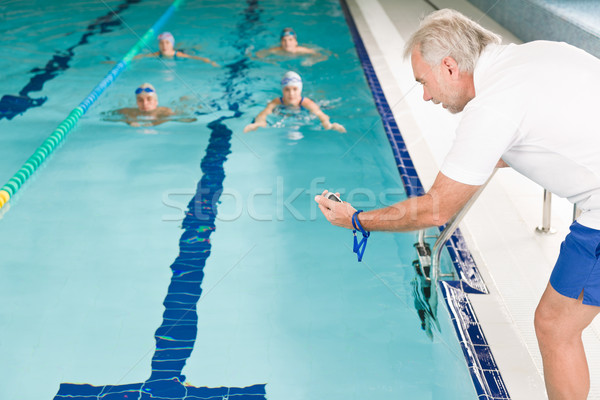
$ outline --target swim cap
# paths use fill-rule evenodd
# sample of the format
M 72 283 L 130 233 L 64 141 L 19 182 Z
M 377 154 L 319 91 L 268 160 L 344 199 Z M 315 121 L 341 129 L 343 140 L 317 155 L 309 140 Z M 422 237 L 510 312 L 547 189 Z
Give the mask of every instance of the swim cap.
M 281 81 L 281 87 L 282 89 L 286 87 L 287 86 L 295 86 L 302 90 L 302 86 L 303 86 L 301 77 L 297 73 L 292 71 L 287 71 L 284 75 Z
M 145 84 L 140 85 L 135 91 L 136 96 L 142 93 L 146 93 L 155 97 L 157 97 L 157 94 L 155 89 L 152 85 L 148 83 L 143 83 Z
M 295 31 L 291 28 L 285 28 L 281 33 L 280 38 L 282 38 L 286 36 L 291 36 L 296 37 L 296 35 Z
M 173 35 L 169 32 L 163 32 L 158 36 L 158 40 L 169 40 L 174 47 L 175 40 Z

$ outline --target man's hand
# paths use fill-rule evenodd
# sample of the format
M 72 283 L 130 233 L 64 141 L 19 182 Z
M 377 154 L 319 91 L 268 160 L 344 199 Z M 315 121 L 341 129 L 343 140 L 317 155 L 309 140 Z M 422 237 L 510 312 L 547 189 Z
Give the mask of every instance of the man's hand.
M 321 211 L 328 221 L 334 225 L 349 229 L 353 229 L 352 222 L 352 215 L 357 211 L 348 202 L 339 202 L 325 198 L 328 192 L 326 189 L 321 195 L 315 196 L 315 200 L 318 204 Z M 339 196 L 339 192 L 335 194 Z

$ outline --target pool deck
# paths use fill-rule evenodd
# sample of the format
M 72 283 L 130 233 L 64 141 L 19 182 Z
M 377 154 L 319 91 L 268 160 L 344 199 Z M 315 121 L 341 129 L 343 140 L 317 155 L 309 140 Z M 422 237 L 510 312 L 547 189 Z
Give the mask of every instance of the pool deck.
M 512 399 L 546 399 L 541 361 L 533 326 L 533 316 L 538 301 L 546 286 L 562 241 L 572 220 L 573 205 L 555 195 L 552 199 L 552 226 L 557 232 L 553 234 L 538 234 L 535 228 L 542 223 L 543 188 L 508 168 L 498 171 L 460 225 L 461 230 L 490 291 L 490 295 L 469 295 Z M 439 8 L 453 8 L 478 21 L 486 27 L 502 35 L 505 43 L 521 41 L 465 0 L 348 0 L 349 6 L 384 91 L 406 143 L 420 178 L 426 188 L 430 187 L 452 142 L 454 129 L 460 116 L 453 116 L 441 108 L 422 100 L 422 89 L 414 80 L 409 62 L 402 59 L 403 43 L 418 26 L 419 18 L 434 10 L 432 4 Z M 584 333 L 584 343 L 591 368 L 591 391 L 588 399 L 600 399 L 600 368 L 593 367 L 600 365 L 600 319 L 596 319 Z

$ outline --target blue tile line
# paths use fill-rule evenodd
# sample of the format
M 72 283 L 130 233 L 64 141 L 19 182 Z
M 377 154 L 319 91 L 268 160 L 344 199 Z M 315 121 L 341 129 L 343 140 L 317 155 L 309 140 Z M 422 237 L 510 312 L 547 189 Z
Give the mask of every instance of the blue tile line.
M 439 287 L 448 308 L 452 322 L 458 335 L 459 341 L 465 357 L 469 361 L 469 371 L 478 394 L 479 398 L 500 399 L 510 399 L 510 396 L 499 371 L 489 346 L 466 293 L 447 282 L 441 280 Z
M 244 79 L 249 65 L 244 61 L 228 64 L 229 73 L 224 84 L 226 97 L 233 115 L 216 119 L 207 125 L 211 132 L 205 155 L 200 163 L 202 174 L 196 193 L 190 202 L 182 226 L 184 230 L 179 242 L 179 254 L 171 266 L 172 276 L 164 303 L 165 309 L 161 326 L 155 332 L 156 347 L 151 366 L 151 376 L 144 382 L 130 384 L 94 386 L 87 384 L 62 383 L 54 400 L 111 400 L 140 399 L 199 400 L 203 399 L 224 400 L 228 399 L 245 400 L 266 400 L 266 384 L 256 384 L 246 387 L 196 387 L 188 385 L 182 371 L 193 350 L 197 337 L 198 323 L 197 304 L 201 297 L 205 263 L 211 252 L 210 236 L 216 229 L 215 222 L 217 209 L 225 177 L 224 163 L 231 152 L 231 139 L 233 132 L 222 122 L 228 119 L 241 117 L 243 113 L 239 111 L 239 104 L 236 98 L 247 99 L 247 93 L 240 94 L 233 83 L 237 79 Z M 259 26 L 260 9 L 257 0 L 247 0 L 247 7 L 238 26 L 240 40 L 254 35 L 249 34 L 254 26 Z M 238 43 L 237 48 L 243 53 L 247 47 L 247 43 Z
M 493 400 L 510 399 L 510 397 L 479 323 L 476 317 L 466 293 L 489 293 L 460 231 L 457 229 L 446 244 L 447 248 L 460 279 L 456 281 L 443 281 L 438 283 L 451 315 L 453 323 L 479 399 L 488 399 Z M 379 112 L 403 181 L 408 197 L 418 196 L 426 193 L 417 174 L 405 144 L 386 99 L 363 42 L 345 0 L 340 0 L 360 60 Z

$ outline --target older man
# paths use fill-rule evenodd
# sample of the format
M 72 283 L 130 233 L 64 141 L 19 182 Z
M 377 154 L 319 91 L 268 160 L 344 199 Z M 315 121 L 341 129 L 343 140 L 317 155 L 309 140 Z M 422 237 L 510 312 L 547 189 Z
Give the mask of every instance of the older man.
M 537 41 L 520 45 L 501 45 L 499 37 L 456 11 L 440 10 L 426 17 L 406 45 L 405 56 L 410 55 L 415 78 L 423 87 L 423 100 L 440 104 L 453 113 L 463 112 L 454 143 L 431 189 L 423 196 L 412 198 L 389 207 L 356 214 L 351 204 L 335 202 L 322 196 L 315 197 L 322 212 L 332 224 L 352 229 L 352 218 L 366 230 L 406 231 L 444 224 L 464 205 L 497 167 L 510 166 L 552 192 L 577 204 L 583 211 L 563 243 L 548 285 L 536 310 L 535 326 L 543 361 L 547 392 L 550 399 L 586 400 L 589 389 L 589 372 L 581 337 L 582 332 L 600 311 L 600 155 L 600 119 L 597 97 L 600 92 L 600 60 L 579 49 L 564 43 Z

